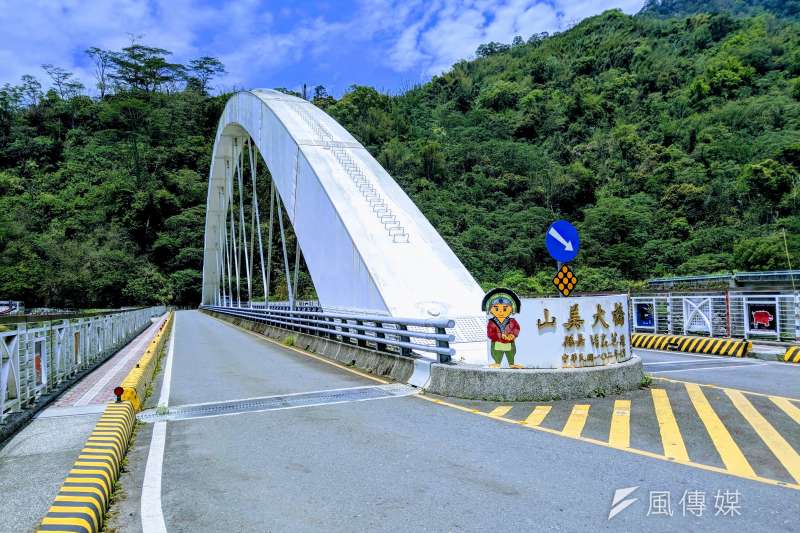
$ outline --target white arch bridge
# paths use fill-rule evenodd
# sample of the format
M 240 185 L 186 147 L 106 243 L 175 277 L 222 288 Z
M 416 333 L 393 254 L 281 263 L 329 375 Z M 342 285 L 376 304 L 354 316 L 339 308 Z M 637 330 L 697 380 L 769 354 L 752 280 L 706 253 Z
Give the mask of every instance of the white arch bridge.
M 292 328 L 376 348 L 437 355 L 441 361 L 456 353 L 459 360 L 481 363 L 485 358 L 480 307 L 483 291 L 435 229 L 392 178 L 355 138 L 332 118 L 306 100 L 272 90 L 254 90 L 235 94 L 227 103 L 217 129 L 210 171 L 205 232 L 202 305 L 218 311 L 244 315 L 281 327 Z M 318 303 L 298 302 L 297 289 L 301 254 L 315 288 Z M 297 246 L 291 267 L 284 218 L 293 226 Z M 286 286 L 280 301 L 270 297 L 275 280 L 282 277 Z M 272 268 L 273 248 L 278 248 L 280 272 Z

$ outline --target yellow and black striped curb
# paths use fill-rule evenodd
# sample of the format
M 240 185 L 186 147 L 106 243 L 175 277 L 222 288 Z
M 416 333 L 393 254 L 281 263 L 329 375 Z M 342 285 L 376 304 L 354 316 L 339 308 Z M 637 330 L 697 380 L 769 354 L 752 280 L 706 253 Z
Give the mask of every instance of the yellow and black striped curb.
M 129 401 L 137 412 L 141 410 L 144 399 L 146 389 L 155 377 L 155 372 L 157 361 L 168 336 L 167 334 L 171 325 L 173 314 L 169 313 L 168 318 L 164 321 L 137 364 L 128 374 L 120 385 L 124 389 L 120 399 L 123 401 Z
M 72 468 L 69 472 L 54 501 L 38 528 L 37 532 L 62 532 L 95 533 L 101 529 L 105 512 L 109 505 L 114 484 L 119 475 L 121 462 L 126 452 L 133 429 L 135 418 L 135 411 L 129 401 L 109 404 L 87 440 Z
M 96 533 L 102 529 L 105 513 L 110 505 L 110 499 L 133 432 L 136 414 L 141 408 L 147 386 L 152 380 L 158 358 L 165 343 L 174 314 L 170 313 L 136 366 L 126 377 L 122 385 L 128 395 L 123 394 L 122 400 L 108 405 L 93 430 L 68 474 L 53 503 L 38 527 L 37 532 L 47 532 Z
M 785 362 L 796 363 L 800 363 L 800 346 L 789 346 L 786 350 L 783 360 Z
M 631 347 L 638 348 L 686 352 L 741 357 L 745 356 L 752 348 L 752 341 L 737 339 L 656 334 L 640 333 L 634 333 L 631 337 Z

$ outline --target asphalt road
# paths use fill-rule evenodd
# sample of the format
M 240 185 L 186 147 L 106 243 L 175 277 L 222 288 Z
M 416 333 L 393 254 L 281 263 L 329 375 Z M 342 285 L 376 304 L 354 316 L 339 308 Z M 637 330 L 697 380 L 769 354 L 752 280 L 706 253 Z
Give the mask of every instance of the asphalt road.
M 621 397 L 533 404 L 504 405 L 486 402 L 464 402 L 418 395 L 300 407 L 290 394 L 381 385 L 372 380 L 285 348 L 196 312 L 179 312 L 177 316 L 169 406 L 277 395 L 287 404 L 281 409 L 167 422 L 161 476 L 160 505 L 167 531 L 581 531 L 592 530 L 629 531 L 796 531 L 800 502 L 800 484 L 791 453 L 777 458 L 733 403 L 755 406 L 772 428 L 796 450 L 800 448 L 800 425 L 765 396 L 744 395 L 719 388 L 701 387 L 708 409 L 717 414 L 746 459 L 730 465 L 741 473 L 749 465 L 754 475 L 731 476 L 723 459 L 734 455 L 730 442 L 718 449 L 693 410 L 699 400 L 696 390 L 681 383 L 656 381 L 652 387 Z M 125 497 L 115 507 L 110 530 L 141 532 L 141 492 L 154 426 L 148 423 L 141 428 L 122 481 Z M 615 490 L 635 487 L 624 499 L 636 501 L 609 520 Z M 728 370 L 754 386 L 760 377 L 739 375 L 764 369 L 758 367 Z M 674 423 L 672 427 L 664 410 L 665 397 Z M 690 378 L 692 371 L 665 375 Z
M 655 378 L 666 378 L 735 388 L 767 394 L 780 395 L 800 399 L 800 365 L 789 364 L 750 358 L 738 358 L 655 351 L 635 349 L 634 352 L 642 358 L 645 370 Z

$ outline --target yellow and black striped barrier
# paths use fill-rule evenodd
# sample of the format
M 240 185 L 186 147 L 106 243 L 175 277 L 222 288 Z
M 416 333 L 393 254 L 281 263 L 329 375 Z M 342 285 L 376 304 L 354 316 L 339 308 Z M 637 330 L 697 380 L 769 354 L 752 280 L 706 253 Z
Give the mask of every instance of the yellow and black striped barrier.
M 141 409 L 147 385 L 152 380 L 158 358 L 164 345 L 173 317 L 171 312 L 149 345 L 143 356 L 123 381 L 121 400 L 107 406 L 72 467 L 48 511 L 38 527 L 37 532 L 57 532 L 98 533 L 102 528 L 105 514 L 110 505 L 110 501 L 133 431 L 136 413 Z
M 170 329 L 173 313 L 170 313 L 151 342 L 136 366 L 132 369 L 120 385 L 123 391 L 119 398 L 123 401 L 130 401 L 137 413 L 141 410 L 146 389 L 155 377 L 155 370 L 159 356 L 166 341 L 167 337 L 164 333 Z
M 631 338 L 631 346 L 635 348 L 676 351 L 692 353 L 741 357 L 745 356 L 752 348 L 752 341 L 737 339 L 690 336 L 641 333 L 634 333 Z
M 800 363 L 800 346 L 789 346 L 786 350 L 784 357 L 784 362 L 796 363 Z
M 38 529 L 41 532 L 66 531 L 92 533 L 100 530 L 105 512 L 109 505 L 114 483 L 119 475 L 121 463 L 126 451 L 135 420 L 135 412 L 129 401 L 109 404 L 90 435 Z

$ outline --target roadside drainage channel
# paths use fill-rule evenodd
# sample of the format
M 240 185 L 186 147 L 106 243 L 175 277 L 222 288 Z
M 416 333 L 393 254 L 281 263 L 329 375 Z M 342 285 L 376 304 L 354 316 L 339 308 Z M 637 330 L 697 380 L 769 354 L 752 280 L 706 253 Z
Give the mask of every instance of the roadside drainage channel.
M 271 396 L 170 407 L 165 410 L 161 408 L 145 410 L 137 415 L 137 419 L 145 423 L 150 423 L 193 419 L 307 407 L 403 397 L 417 394 L 420 390 L 404 384 L 388 384 L 377 386 L 368 386 Z

